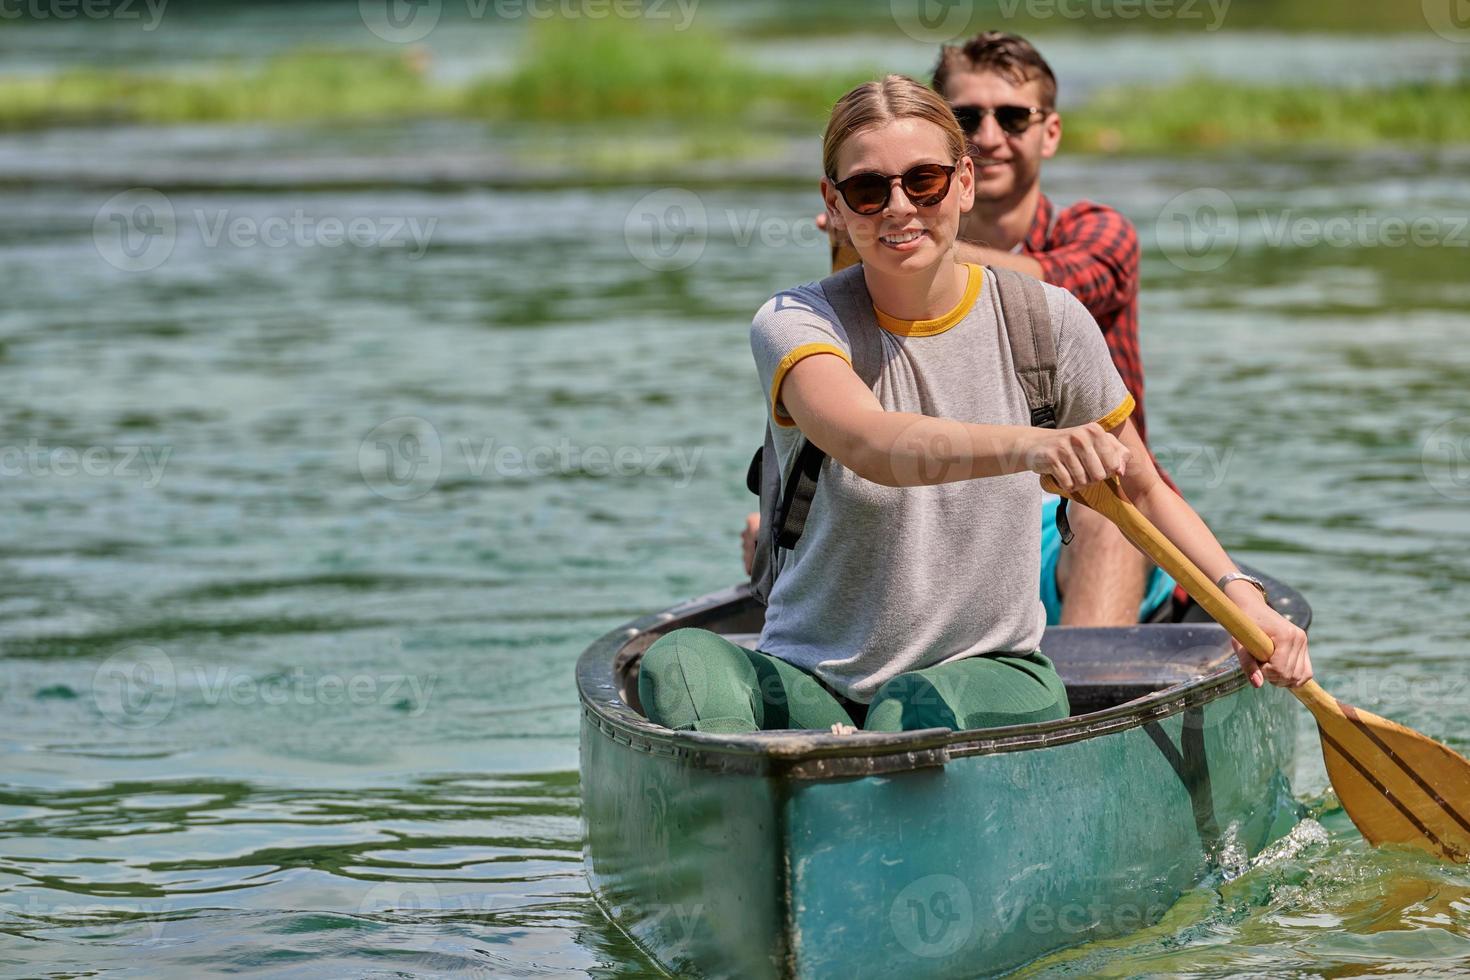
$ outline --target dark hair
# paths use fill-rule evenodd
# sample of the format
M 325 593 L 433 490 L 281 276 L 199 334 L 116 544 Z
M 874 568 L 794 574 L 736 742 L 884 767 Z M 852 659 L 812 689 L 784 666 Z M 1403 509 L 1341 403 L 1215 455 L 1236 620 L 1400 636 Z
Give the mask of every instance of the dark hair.
M 986 31 L 961 44 L 944 46 L 932 75 L 931 86 L 942 95 L 951 76 L 957 73 L 997 73 L 1017 86 L 1040 79 L 1043 108 L 1054 109 L 1056 101 L 1057 85 L 1054 73 L 1038 51 L 1022 37 L 997 31 Z

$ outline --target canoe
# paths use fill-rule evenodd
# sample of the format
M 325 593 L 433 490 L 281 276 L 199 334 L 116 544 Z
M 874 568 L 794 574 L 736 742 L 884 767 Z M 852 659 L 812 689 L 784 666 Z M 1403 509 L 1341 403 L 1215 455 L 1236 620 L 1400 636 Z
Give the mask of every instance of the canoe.
M 1287 691 L 1249 688 L 1222 630 L 1193 605 L 1174 608 L 1169 621 L 1116 629 L 1048 628 L 1043 645 L 1067 684 L 1074 716 L 1048 723 L 971 731 L 936 729 L 893 734 L 784 731 L 732 736 L 671 731 L 648 721 L 638 710 L 638 658 L 659 635 L 680 627 L 701 626 L 753 647 L 764 609 L 741 585 L 633 621 L 595 641 L 578 660 L 584 864 L 594 896 L 609 918 L 665 969 L 705 977 L 970 977 L 1006 972 L 1063 947 L 1133 932 L 1157 922 L 1181 895 L 1219 867 L 1238 867 L 1294 825 L 1302 814 L 1290 788 L 1300 708 Z M 1261 574 L 1276 609 L 1306 629 L 1312 612 L 1300 593 Z

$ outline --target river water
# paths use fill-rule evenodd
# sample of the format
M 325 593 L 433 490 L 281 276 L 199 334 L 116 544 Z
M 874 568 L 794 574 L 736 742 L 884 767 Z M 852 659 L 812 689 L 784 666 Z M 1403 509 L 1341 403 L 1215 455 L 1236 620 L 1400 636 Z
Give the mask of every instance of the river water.
M 776 288 L 821 274 L 826 252 L 809 231 L 814 196 L 807 185 L 501 186 L 493 179 L 431 183 L 394 160 L 471 170 L 484 130 L 438 124 L 314 131 L 222 127 L 65 133 L 0 140 L 0 459 L 7 502 L 0 523 L 0 975 L 182 976 L 248 970 L 294 976 L 655 976 L 657 968 L 600 916 L 581 872 L 573 661 L 588 641 L 625 620 L 738 579 L 734 531 L 749 505 L 742 474 L 763 417 L 745 336 L 751 312 Z M 1469 156 L 1388 150 L 1350 155 L 1127 161 L 1057 159 L 1045 184 L 1057 200 L 1096 196 L 1128 213 L 1144 238 L 1143 342 L 1155 449 L 1229 549 L 1301 588 L 1317 612 L 1312 647 L 1322 682 L 1340 696 L 1470 750 L 1464 595 L 1470 586 Z M 1036 975 L 1450 975 L 1470 968 L 1470 873 L 1366 848 L 1333 798 L 1306 724 L 1294 789 L 1312 815 L 1284 844 L 1189 893 L 1156 929 L 1037 963 Z M 275 180 L 241 181 L 240 173 L 278 167 Z M 131 185 L 161 195 L 113 199 Z

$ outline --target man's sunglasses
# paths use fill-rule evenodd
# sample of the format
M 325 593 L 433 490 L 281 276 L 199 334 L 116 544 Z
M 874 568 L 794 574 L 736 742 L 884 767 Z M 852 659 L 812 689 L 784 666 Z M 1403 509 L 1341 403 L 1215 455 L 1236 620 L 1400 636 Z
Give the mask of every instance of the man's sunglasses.
M 958 105 L 951 107 L 956 120 L 966 136 L 972 136 L 981 126 L 986 116 L 994 115 L 997 123 L 1004 132 L 1013 136 L 1019 136 L 1029 129 L 1035 119 L 1045 114 L 1046 110 L 1039 107 L 1028 107 L 1016 105 L 1002 105 L 993 108 L 967 105 Z
M 884 210 L 891 196 L 892 182 L 898 178 L 906 196 L 917 207 L 929 207 L 939 204 L 948 194 L 956 167 L 933 164 L 920 164 L 899 175 L 885 175 L 875 172 L 860 172 L 834 184 L 849 208 L 859 215 L 874 215 Z

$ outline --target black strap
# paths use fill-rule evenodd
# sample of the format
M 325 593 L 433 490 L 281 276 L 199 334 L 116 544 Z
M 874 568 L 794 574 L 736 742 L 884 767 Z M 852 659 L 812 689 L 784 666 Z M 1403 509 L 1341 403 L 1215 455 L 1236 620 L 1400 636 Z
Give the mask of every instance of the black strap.
M 791 474 L 786 484 L 777 517 L 778 521 L 775 538 L 775 545 L 792 550 L 804 532 L 817 484 L 826 455 L 819 447 L 809 441 L 803 441 Z

